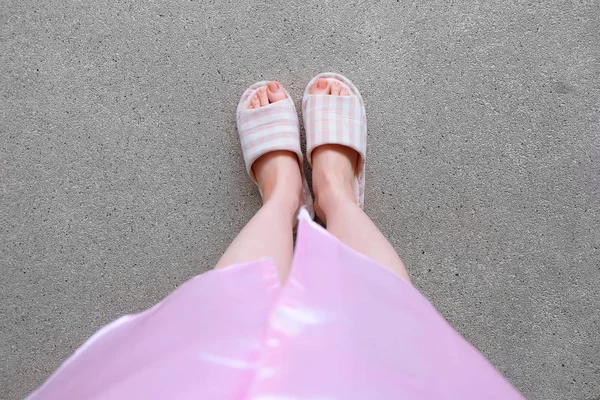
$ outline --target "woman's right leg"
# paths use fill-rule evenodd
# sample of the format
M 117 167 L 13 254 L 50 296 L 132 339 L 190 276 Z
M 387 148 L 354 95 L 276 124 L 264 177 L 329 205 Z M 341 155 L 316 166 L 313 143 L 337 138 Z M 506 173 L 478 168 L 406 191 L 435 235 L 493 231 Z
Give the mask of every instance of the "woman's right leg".
M 284 281 L 289 273 L 293 252 L 293 227 L 298 207 L 301 203 L 302 189 L 302 178 L 296 154 L 288 151 L 274 151 L 264 155 L 255 161 L 252 168 L 263 197 L 263 206 L 246 225 L 229 246 L 217 264 L 215 268 L 221 268 L 232 264 L 254 260 L 264 256 L 272 258 L 278 270 L 281 280 Z M 261 88 L 251 101 L 251 108 L 257 108 L 283 99 L 287 96 L 280 83 L 272 81 L 265 88 Z
M 263 257 L 268 257 L 272 258 L 278 270 L 280 278 L 283 282 L 289 274 L 293 252 L 293 228 L 300 199 L 302 184 L 298 162 L 295 154 L 287 151 L 278 151 L 267 154 L 256 161 L 253 168 L 259 184 L 263 193 L 263 206 L 246 225 L 229 246 L 217 264 L 215 268 L 221 268 L 232 264 L 254 260 Z M 263 178 L 270 174 L 270 179 Z
M 369 257 L 396 273 L 406 280 L 411 281 L 402 261 L 393 247 L 371 220 L 358 205 L 353 190 L 353 181 L 358 158 L 358 154 L 352 149 L 339 145 L 322 145 L 312 151 L 313 187 L 315 195 L 315 210 L 317 214 L 326 224 L 327 230 L 348 246 Z M 344 91 L 333 85 L 328 85 L 318 80 L 313 89 L 313 93 L 336 95 L 345 95 Z

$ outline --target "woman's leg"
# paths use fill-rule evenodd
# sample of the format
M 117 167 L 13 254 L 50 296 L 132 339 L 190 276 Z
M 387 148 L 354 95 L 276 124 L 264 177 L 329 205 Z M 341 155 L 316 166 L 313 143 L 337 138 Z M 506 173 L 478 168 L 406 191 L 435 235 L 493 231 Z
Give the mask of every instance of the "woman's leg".
M 297 157 L 294 153 L 286 151 L 276 151 L 264 155 L 253 164 L 252 169 L 263 195 L 263 204 L 261 208 L 242 230 L 230 245 L 218 262 L 215 268 L 220 268 L 233 264 L 252 260 L 262 257 L 271 257 L 278 269 L 281 280 L 285 280 L 289 272 L 293 251 L 293 227 L 297 210 L 301 202 L 302 180 Z M 252 106 L 256 108 L 285 98 L 285 92 L 278 82 L 270 82 L 267 89 L 259 89 L 259 93 L 252 100 Z
M 382 234 L 371 220 L 357 204 L 352 185 L 359 154 L 347 147 L 338 145 L 324 145 L 315 149 L 312 153 L 313 177 L 313 187 L 315 195 L 315 210 L 317 214 L 327 225 L 327 230 L 348 246 L 369 257 L 396 273 L 406 280 L 410 281 L 408 274 L 402 261 L 391 244 Z M 318 93 L 336 95 L 348 95 L 336 85 L 328 85 L 326 80 L 318 80 L 313 89 L 313 93 Z

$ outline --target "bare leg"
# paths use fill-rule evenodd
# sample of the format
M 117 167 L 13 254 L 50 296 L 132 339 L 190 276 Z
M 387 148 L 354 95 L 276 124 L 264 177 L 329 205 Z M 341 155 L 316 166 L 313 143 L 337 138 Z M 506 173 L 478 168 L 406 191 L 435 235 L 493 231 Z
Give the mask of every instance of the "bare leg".
M 348 246 L 369 257 L 396 273 L 406 280 L 410 281 L 408 274 L 402 261 L 391 244 L 382 234 L 371 220 L 357 204 L 352 188 L 352 184 L 359 155 L 353 150 L 347 147 L 338 145 L 324 145 L 315 149 L 312 154 L 313 174 L 313 186 L 315 194 L 315 210 L 317 214 L 327 225 L 327 230 Z M 318 81 L 315 86 L 314 93 L 320 93 L 336 95 L 345 95 L 340 89 L 323 83 Z
M 252 260 L 262 257 L 269 257 L 273 259 L 278 269 L 282 281 L 286 279 L 290 268 L 293 251 L 293 227 L 296 213 L 301 201 L 302 180 L 297 158 L 294 153 L 286 151 L 275 151 L 262 156 L 253 164 L 252 169 L 263 195 L 263 206 L 247 224 L 234 240 L 218 262 L 215 268 L 220 268 L 233 264 Z M 278 99 L 273 93 L 277 94 L 280 86 L 272 86 L 269 82 L 268 98 L 252 100 L 255 106 L 263 106 Z

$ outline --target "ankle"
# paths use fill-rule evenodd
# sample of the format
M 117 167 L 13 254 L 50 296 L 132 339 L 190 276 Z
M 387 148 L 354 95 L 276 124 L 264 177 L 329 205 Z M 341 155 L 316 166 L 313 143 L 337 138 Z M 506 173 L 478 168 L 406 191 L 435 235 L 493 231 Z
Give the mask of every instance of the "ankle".
M 301 189 L 302 191 L 301 181 L 296 183 L 294 178 L 290 180 L 277 182 L 270 186 L 263 188 L 262 198 L 263 196 L 263 206 L 268 204 L 273 205 L 285 212 L 294 213 L 300 207 L 301 201 Z
M 262 156 L 253 164 L 253 170 L 263 197 L 263 204 L 267 204 L 267 202 L 273 202 L 284 205 L 295 210 L 298 206 L 300 196 L 302 189 L 302 179 L 295 153 L 287 151 L 275 151 Z
M 336 181 L 324 186 L 320 186 L 319 189 L 315 189 L 315 204 L 318 216 L 326 223 L 327 216 L 344 208 L 349 205 L 356 205 L 356 199 L 353 188 L 351 183 L 340 181 Z

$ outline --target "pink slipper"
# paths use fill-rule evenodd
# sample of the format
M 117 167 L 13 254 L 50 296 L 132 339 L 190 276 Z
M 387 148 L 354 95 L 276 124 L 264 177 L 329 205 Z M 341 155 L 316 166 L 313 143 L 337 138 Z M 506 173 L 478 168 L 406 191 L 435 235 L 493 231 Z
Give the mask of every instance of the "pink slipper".
M 297 155 L 303 182 L 302 194 L 304 199 L 304 205 L 312 217 L 314 214 L 312 197 L 303 170 L 303 154 L 301 150 L 298 118 L 295 106 L 288 93 L 286 99 L 275 102 L 265 106 L 254 109 L 248 109 L 251 99 L 260 87 L 266 86 L 270 81 L 262 81 L 252 85 L 242 95 L 236 111 L 238 131 L 240 138 L 246 169 L 253 182 L 258 184 L 252 170 L 252 165 L 259 157 L 270 152 L 283 150 L 293 152 Z
M 303 98 L 302 108 L 307 140 L 307 155 L 308 161 L 312 166 L 312 151 L 319 146 L 327 144 L 337 144 L 346 146 L 351 148 L 359 154 L 359 158 L 354 185 L 354 191 L 358 204 L 362 209 L 364 202 L 365 170 L 367 134 L 366 115 L 363 100 L 358 90 L 350 80 L 343 76 L 335 73 L 322 73 L 313 78 L 306 87 Z M 310 94 L 309 91 L 320 78 L 326 79 L 330 82 L 336 80 L 352 94 L 348 96 L 336 96 L 320 94 Z

